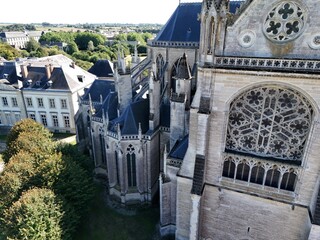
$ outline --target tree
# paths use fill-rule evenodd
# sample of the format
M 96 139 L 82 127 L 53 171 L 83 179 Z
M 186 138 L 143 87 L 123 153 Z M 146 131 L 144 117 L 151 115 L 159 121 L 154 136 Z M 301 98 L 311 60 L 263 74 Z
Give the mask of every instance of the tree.
M 93 41 L 90 40 L 88 43 L 87 50 L 90 51 L 94 51 L 94 46 Z
M 76 44 L 77 44 L 79 49 L 82 50 L 87 50 L 88 45 L 89 41 L 92 41 L 94 46 L 102 45 L 105 43 L 105 39 L 106 39 L 103 35 L 95 33 L 85 32 L 78 32 L 80 33 L 76 33 L 75 40 Z
M 34 164 L 34 158 L 28 153 L 21 151 L 12 157 L 9 162 L 6 166 L 4 172 L 0 177 L 0 214 L 4 208 L 11 205 L 13 201 L 16 201 L 20 195 L 22 191 L 27 190 L 30 185 L 29 180 L 36 175 L 36 170 Z
M 12 205 L 9 209 L 5 210 L 3 220 L 1 224 L 1 232 L 4 238 L 9 239 L 25 239 L 44 240 L 48 239 L 53 240 L 60 240 L 62 235 L 62 230 L 60 225 L 63 214 L 61 201 L 59 201 L 52 190 L 35 188 L 24 192 L 19 200 Z
M 33 51 L 36 51 L 40 46 L 40 45 L 35 39 L 31 38 L 30 39 L 27 43 L 26 42 L 25 48 L 29 53 Z
M 35 154 L 39 154 L 38 157 L 48 154 L 52 153 L 54 148 L 54 144 L 51 138 L 52 134 L 42 125 L 29 118 L 26 118 L 16 123 L 11 129 L 7 137 L 7 142 L 6 140 L 7 147 L 3 154 L 3 161 L 8 162 L 11 157 L 19 152 L 19 151 L 24 150 L 27 152 Z
M 1 43 L 0 41 L 0 56 L 6 59 L 7 60 L 12 60 L 18 57 L 21 57 L 21 53 L 18 50 L 6 43 Z
M 71 55 L 74 53 L 79 51 L 77 44 L 73 41 L 68 44 L 66 52 Z

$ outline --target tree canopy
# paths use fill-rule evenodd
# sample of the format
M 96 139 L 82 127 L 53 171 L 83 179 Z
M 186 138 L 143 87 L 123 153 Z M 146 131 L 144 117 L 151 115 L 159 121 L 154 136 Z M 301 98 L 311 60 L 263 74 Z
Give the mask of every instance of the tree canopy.
M 91 173 L 93 167 L 91 162 L 87 156 L 82 155 L 78 152 L 76 147 L 69 144 L 57 144 L 52 139 L 52 134 L 40 124 L 31 119 L 25 119 L 15 124 L 8 135 L 7 140 L 8 145 L 5 151 L 6 163 L 4 171 L 0 176 L 0 216 L 4 216 L 0 221 L 0 238 L 11 239 L 71 239 L 83 214 L 87 211 L 88 202 L 92 199 L 94 192 L 93 184 Z

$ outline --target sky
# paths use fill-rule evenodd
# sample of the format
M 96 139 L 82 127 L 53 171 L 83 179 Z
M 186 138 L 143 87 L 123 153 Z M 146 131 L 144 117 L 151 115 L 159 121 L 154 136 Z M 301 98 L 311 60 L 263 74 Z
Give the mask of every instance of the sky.
M 84 23 L 130 23 L 134 24 L 143 23 L 154 23 L 165 24 L 179 4 L 179 0 L 101 0 L 83 0 L 85 1 L 63 0 L 46 1 L 40 0 L 15 0 L 14 2 L 8 1 L 1 1 L 0 7 L 1 5 L 0 23 L 21 23 L 26 24 L 47 22 L 52 24 L 63 23 L 69 24 Z M 199 0 L 180 0 L 181 3 L 188 2 L 203 2 Z

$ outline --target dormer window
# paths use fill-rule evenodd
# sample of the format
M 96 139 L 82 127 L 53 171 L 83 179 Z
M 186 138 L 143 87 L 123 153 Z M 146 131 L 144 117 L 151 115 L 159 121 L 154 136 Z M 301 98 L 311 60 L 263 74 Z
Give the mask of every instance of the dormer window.
M 78 75 L 77 77 L 79 82 L 83 83 L 82 82 L 84 81 L 85 77 L 84 75 Z

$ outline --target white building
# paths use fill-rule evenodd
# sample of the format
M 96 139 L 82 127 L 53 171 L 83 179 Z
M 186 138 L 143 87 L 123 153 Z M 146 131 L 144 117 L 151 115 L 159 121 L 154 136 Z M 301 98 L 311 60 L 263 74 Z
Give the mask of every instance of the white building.
M 56 132 L 66 132 L 75 133 L 74 116 L 78 109 L 78 97 L 84 94 L 84 89 L 92 84 L 96 76 L 82 69 L 74 64 L 72 60 L 62 55 L 17 61 L 5 62 L 0 66 L 0 127 L 11 127 L 16 122 L 22 118 L 29 117 L 42 124 L 51 131 Z
M 20 48 L 21 49 L 25 48 L 25 44 L 31 40 L 29 39 L 33 39 L 38 42 L 43 32 L 41 31 L 26 31 L 22 32 L 4 32 L 0 33 L 0 38 L 2 41 L 7 43 L 12 46 L 16 48 Z

